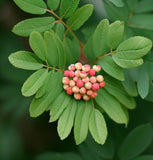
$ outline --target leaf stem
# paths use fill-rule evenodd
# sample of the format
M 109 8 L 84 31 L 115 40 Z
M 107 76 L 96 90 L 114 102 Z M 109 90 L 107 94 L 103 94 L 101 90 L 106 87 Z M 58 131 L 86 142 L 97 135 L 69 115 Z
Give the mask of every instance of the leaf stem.
M 94 103 L 92 98 L 91 100 L 93 109 L 95 109 Z
M 64 72 L 64 70 L 55 68 L 56 67 L 51 67 L 47 65 L 44 65 L 42 66 L 48 69 L 52 69 L 56 71 Z

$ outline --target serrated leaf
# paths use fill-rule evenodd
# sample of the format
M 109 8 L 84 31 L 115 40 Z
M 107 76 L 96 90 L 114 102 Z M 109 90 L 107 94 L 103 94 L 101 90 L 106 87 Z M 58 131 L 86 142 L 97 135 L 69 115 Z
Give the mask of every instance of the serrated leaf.
M 48 122 L 53 122 L 57 120 L 66 108 L 67 106 L 68 108 L 70 104 L 71 106 L 71 97 L 68 95 L 67 95 L 65 91 L 59 95 L 53 102 L 49 107 L 50 113 L 50 121 Z
M 78 6 L 80 0 L 70 0 L 72 1 L 68 0 L 62 0 L 61 3 L 59 13 L 60 13 L 60 17 L 68 18 L 76 9 Z
M 33 18 L 25 20 L 20 22 L 16 25 L 14 27 L 12 31 L 13 32 L 18 35 L 21 36 L 28 37 L 31 33 L 33 31 L 37 31 L 41 33 L 42 33 L 48 30 L 52 29 L 52 27 L 53 27 L 55 23 L 54 24 L 55 19 L 52 17 L 43 17 L 39 18 Z
M 81 102 L 83 103 L 79 103 L 78 108 L 75 119 L 74 130 L 74 134 L 75 140 L 77 145 L 81 144 L 86 138 L 88 133 L 88 129 L 89 125 L 90 115 L 92 111 L 92 103 L 90 102 Z
M 44 39 L 46 46 L 47 56 L 47 60 L 49 64 L 55 67 L 58 67 L 62 69 L 64 68 L 65 60 L 65 56 L 62 42 L 61 41 L 57 35 L 55 35 L 53 31 L 49 32 L 48 31 L 44 33 Z
M 139 3 L 137 5 L 137 9 L 136 7 L 135 13 L 144 13 L 153 11 L 153 1 L 151 0 L 143 0 L 139 1 Z
M 12 54 L 9 56 L 9 60 L 11 64 L 18 68 L 29 70 L 35 70 L 39 69 L 43 67 L 43 64 L 40 59 L 37 58 L 37 56 L 30 52 L 24 51 L 19 51 L 17 52 L 16 52 Z
M 124 23 L 120 21 L 115 21 L 114 23 L 110 24 L 107 35 L 107 45 L 112 49 L 116 49 L 121 42 L 122 42 L 124 34 Z
M 121 81 L 125 80 L 124 79 L 124 74 L 123 69 L 116 64 L 113 60 L 112 57 L 108 56 L 101 58 L 99 62 L 98 63 L 106 73 L 107 73 L 111 76 Z
M 124 5 L 123 1 L 121 0 L 108 0 L 118 7 L 123 7 Z
M 89 129 L 92 135 L 96 142 L 103 145 L 105 143 L 107 136 L 107 128 L 105 120 L 102 114 L 103 113 L 100 113 L 97 109 L 93 109 L 91 116 L 90 115 Z
M 109 117 L 117 123 L 123 124 L 127 124 L 128 121 L 126 116 L 119 102 L 112 96 L 103 88 L 104 89 L 101 89 L 98 91 L 98 95 L 95 100 L 96 100 L 97 104 L 107 113 Z
M 151 40 L 148 39 L 143 37 L 137 36 L 133 37 L 132 37 L 125 41 L 120 44 L 117 49 L 115 54 L 112 57 L 115 62 L 115 63 L 124 68 L 131 68 L 136 67 L 142 64 L 143 62 L 142 57 L 148 53 L 152 47 L 152 44 Z
M 47 55 L 46 56 L 45 44 L 42 36 L 39 32 L 34 31 L 30 34 L 30 38 L 29 41 L 31 47 L 34 52 L 41 60 L 46 61 Z
M 59 8 L 60 0 L 47 0 L 47 4 L 49 8 L 53 10 L 57 10 L 58 6 Z
M 62 42 L 63 40 L 64 35 L 65 31 L 65 28 L 63 24 L 62 23 L 58 23 L 57 25 L 56 23 L 56 30 L 55 35 L 56 33 L 57 37 L 58 35 Z
M 62 72 L 58 72 L 52 71 L 52 73 L 50 77 L 50 83 L 48 83 L 48 88 L 47 86 L 46 94 L 40 98 L 39 99 L 35 98 L 33 100 L 30 106 L 30 116 L 32 117 L 36 117 L 40 115 L 41 115 L 46 109 L 47 111 L 49 106 L 57 96 L 61 93 L 63 89 L 62 84 L 62 80 L 63 74 Z
M 133 158 L 134 158 L 145 150 L 150 144 L 153 138 L 153 129 L 151 125 L 150 124 L 147 124 L 139 126 L 130 132 L 130 133 L 124 140 L 119 151 L 119 158 L 122 160 L 129 160 Z
M 139 157 L 138 157 L 132 160 L 152 160 L 153 159 L 153 155 L 144 155 Z
M 22 89 L 21 90 L 23 95 L 27 97 L 30 96 L 34 95 L 37 91 L 42 85 L 44 81 L 47 76 L 48 72 L 47 69 L 42 69 L 40 70 L 39 70 L 34 73 L 27 79 L 23 85 Z
M 76 100 L 72 100 L 71 104 L 72 105 L 68 106 L 59 119 L 58 124 L 58 133 L 61 139 L 62 140 L 66 138 L 70 133 L 73 126 L 74 120 L 76 114 L 77 108 L 77 102 Z
M 109 21 L 106 19 L 105 19 L 101 21 L 98 25 L 93 35 L 93 46 L 94 52 L 96 56 L 97 57 L 101 56 L 108 52 L 110 49 L 111 48 L 107 46 L 107 42 L 106 39 L 109 26 Z
M 14 1 L 18 7 L 22 9 L 24 11 L 28 13 L 35 14 L 42 14 L 46 13 L 47 6 L 46 6 L 45 2 L 42 1 L 44 0 L 14 0 Z
M 89 18 L 91 15 L 93 11 L 93 5 L 89 4 L 88 4 L 86 5 L 85 5 L 82 7 L 76 10 L 77 11 L 73 14 L 72 15 L 67 21 L 66 23 L 72 30 L 76 30 L 80 28 Z

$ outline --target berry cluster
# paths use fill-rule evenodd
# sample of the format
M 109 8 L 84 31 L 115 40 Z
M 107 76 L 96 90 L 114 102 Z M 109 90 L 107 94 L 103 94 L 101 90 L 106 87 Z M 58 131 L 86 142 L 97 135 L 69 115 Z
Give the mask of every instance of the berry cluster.
M 103 77 L 104 76 L 100 75 L 95 76 L 97 71 L 98 73 L 101 69 L 102 68 L 98 65 L 94 65 L 92 69 L 90 66 L 91 65 L 83 65 L 79 62 L 74 65 L 75 64 L 71 64 L 68 68 L 69 69 L 64 72 L 65 77 L 63 77 L 62 82 L 64 84 L 63 88 L 67 91 L 67 94 L 72 95 L 74 92 L 74 97 L 76 100 L 80 100 L 82 98 L 86 101 L 90 100 L 90 98 L 96 98 L 97 94 L 97 89 L 98 91 L 100 87 L 104 87 L 105 86 L 105 82 Z

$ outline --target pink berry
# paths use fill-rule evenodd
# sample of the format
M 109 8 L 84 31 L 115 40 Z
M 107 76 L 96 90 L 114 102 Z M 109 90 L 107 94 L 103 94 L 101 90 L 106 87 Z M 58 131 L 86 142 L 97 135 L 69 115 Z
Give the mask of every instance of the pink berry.
M 78 70 L 81 70 L 82 68 L 82 64 L 79 62 L 75 64 L 75 68 Z
M 73 81 L 77 82 L 79 78 L 78 77 L 74 77 L 73 80 Z
M 87 89 L 91 89 L 92 88 L 92 84 L 90 82 L 86 82 L 88 83 L 85 83 L 85 88 Z
M 80 88 L 83 87 L 84 83 L 82 80 L 78 80 L 77 82 L 77 86 Z
M 88 73 L 90 76 L 94 76 L 95 74 L 95 70 L 94 69 L 90 69 L 88 72 Z
M 85 94 L 84 96 L 83 94 L 83 99 L 86 101 L 90 100 L 90 97 L 89 96 Z
M 74 71 L 76 69 L 74 64 L 72 64 L 67 68 L 71 71 Z
M 93 92 L 92 90 L 88 90 L 87 93 L 88 96 L 90 96 L 94 93 Z
M 91 98 L 96 98 L 97 96 L 97 92 L 93 92 L 93 95 L 92 93 Z
M 73 92 L 75 93 L 79 93 L 79 88 L 76 86 L 75 85 L 72 89 Z
M 74 87 L 75 86 L 75 82 L 72 80 L 71 79 L 69 83 L 70 87 Z
M 93 68 L 96 72 L 99 72 L 101 70 L 101 66 L 99 65 L 94 65 Z
M 91 84 L 92 83 L 96 83 L 97 80 L 96 77 L 92 76 L 90 79 Z
M 69 85 L 65 85 L 63 86 L 64 90 L 67 90 L 69 87 Z
M 72 93 L 72 88 L 68 88 L 67 90 L 67 94 L 72 95 L 73 91 Z
M 87 73 L 85 71 L 81 71 L 80 74 L 81 79 L 82 78 L 86 78 L 87 77 Z
M 95 83 L 92 85 L 92 89 L 95 91 L 99 90 L 99 84 L 98 83 Z
M 83 67 L 82 65 L 82 70 L 86 72 L 88 72 L 90 69 L 90 65 L 84 65 Z
M 105 85 L 105 81 L 103 81 L 99 83 L 100 88 L 101 87 L 104 87 Z
M 72 79 L 75 75 L 76 74 L 72 71 L 70 71 L 69 75 Z
M 63 84 L 68 85 L 70 81 L 68 77 L 63 77 L 62 82 Z
M 78 69 L 76 72 L 75 70 L 75 75 L 76 77 L 80 77 L 80 71 Z
M 81 89 L 80 87 L 80 92 L 81 94 L 85 94 L 86 92 L 86 88 L 82 87 Z
M 104 77 L 102 75 L 98 75 L 97 77 L 97 81 L 100 82 L 104 81 Z
M 68 77 L 69 77 L 70 73 L 70 71 L 66 70 L 64 73 L 65 76 Z
M 75 92 L 74 97 L 76 100 L 80 100 L 81 98 L 81 94 L 77 93 L 76 94 Z
M 87 78 L 83 78 L 82 81 L 85 83 L 89 82 L 89 77 L 85 77 Z

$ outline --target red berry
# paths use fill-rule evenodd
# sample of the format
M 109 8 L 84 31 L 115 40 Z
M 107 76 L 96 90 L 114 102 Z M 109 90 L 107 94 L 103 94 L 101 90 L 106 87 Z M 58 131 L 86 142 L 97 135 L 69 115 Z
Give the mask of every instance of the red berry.
M 89 77 L 85 77 L 87 78 L 83 78 L 82 81 L 85 83 L 89 82 Z
M 63 84 L 68 85 L 70 81 L 68 77 L 63 77 L 62 82 Z
M 83 94 L 83 99 L 86 101 L 90 100 L 90 97 L 89 96 L 85 94 L 84 96 Z
M 82 87 L 81 89 L 80 87 L 80 92 L 81 94 L 85 94 L 86 92 L 86 88 Z
M 99 75 L 98 74 L 97 79 L 98 82 L 102 82 L 104 79 L 105 78 L 101 75 Z
M 74 97 L 76 100 L 80 100 L 81 98 L 81 94 L 77 93 L 76 94 L 75 92 Z
M 82 64 L 79 62 L 75 64 L 75 68 L 78 70 L 81 70 L 82 68 Z
M 75 93 L 79 93 L 79 88 L 76 86 L 75 85 L 72 89 L 73 92 Z
M 88 72 L 90 69 L 90 65 L 84 65 L 83 67 L 82 65 L 82 70 L 86 72 Z
M 87 77 L 87 73 L 85 71 L 81 71 L 80 74 L 81 79 L 82 78 L 86 78 Z
M 91 98 L 96 98 L 97 96 L 97 92 L 93 92 L 93 95 L 92 93 Z
M 96 77 L 92 76 L 90 79 L 91 84 L 92 83 L 96 83 L 97 80 Z
M 71 71 L 74 71 L 76 69 L 74 64 L 72 64 L 67 68 Z
M 79 78 L 78 77 L 74 77 L 73 80 L 73 81 L 77 82 Z
M 99 83 L 100 88 L 101 87 L 104 87 L 105 85 L 105 81 L 103 81 Z
M 66 70 L 64 73 L 65 76 L 68 77 L 69 77 L 70 73 L 70 71 Z
M 99 84 L 98 83 L 95 83 L 92 85 L 92 89 L 95 91 L 99 90 Z
M 88 83 L 85 83 L 85 88 L 87 89 L 91 89 L 92 88 L 92 84 L 90 82 L 86 82 Z
M 75 70 L 75 75 L 76 77 L 80 77 L 80 71 L 78 69 L 76 72 Z
M 69 85 L 65 85 L 63 86 L 64 90 L 67 90 L 69 87 Z
M 93 68 L 96 72 L 99 72 L 101 70 L 101 66 L 99 65 L 94 65 Z
M 77 86 L 80 88 L 83 87 L 84 83 L 82 80 L 78 80 L 77 82 Z
M 70 87 L 74 87 L 75 86 L 75 82 L 72 80 L 71 79 L 69 83 Z
M 70 71 L 69 75 L 72 79 L 75 75 L 76 74 L 72 71 Z
M 73 94 L 72 89 L 73 88 L 68 88 L 67 90 L 67 94 L 72 95 Z
M 94 76 L 95 74 L 95 70 L 94 69 L 90 69 L 88 72 L 88 73 L 90 76 Z
M 88 90 L 87 93 L 88 96 L 90 96 L 94 93 L 93 92 L 92 90 Z

